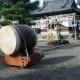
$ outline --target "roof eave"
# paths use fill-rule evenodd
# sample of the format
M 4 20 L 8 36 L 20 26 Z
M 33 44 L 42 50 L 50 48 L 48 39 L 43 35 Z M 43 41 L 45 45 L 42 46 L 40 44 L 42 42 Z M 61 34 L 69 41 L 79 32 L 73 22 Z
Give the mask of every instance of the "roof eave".
M 66 9 L 68 10 L 58 11 L 52 12 L 42 13 L 36 14 L 32 14 L 32 16 L 41 16 L 48 15 L 46 16 L 53 15 L 57 15 L 61 14 L 72 13 L 77 12 L 73 10 L 75 9 Z

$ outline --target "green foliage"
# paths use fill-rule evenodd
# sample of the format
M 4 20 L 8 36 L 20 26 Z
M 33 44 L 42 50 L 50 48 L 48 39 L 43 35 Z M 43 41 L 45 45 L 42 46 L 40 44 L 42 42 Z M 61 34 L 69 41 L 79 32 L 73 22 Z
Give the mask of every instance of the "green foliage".
M 25 3 L 30 2 L 30 0 L 7 0 L 13 4 L 15 4 L 22 1 Z
M 25 8 L 27 12 L 28 12 L 38 9 L 39 8 L 38 4 L 39 6 L 39 1 L 36 1 L 32 3 L 27 3 Z
M 0 0 L 0 5 L 1 3 L 0 8 L 0 15 L 4 16 L 4 18 L 12 21 L 19 21 L 20 24 L 29 24 L 31 18 L 28 17 L 30 16 L 28 16 L 30 12 L 31 11 L 37 9 L 39 4 L 39 1 L 36 1 L 32 3 L 30 3 L 30 0 Z
M 25 23 L 28 23 L 26 24 L 31 25 L 30 20 L 31 22 L 32 18 L 28 17 L 25 19 Z
M 77 0 L 77 4 L 80 5 L 80 0 Z
M 3 20 L 5 21 L 1 21 L 0 24 L 1 26 L 5 26 L 10 24 L 11 22 L 8 20 Z

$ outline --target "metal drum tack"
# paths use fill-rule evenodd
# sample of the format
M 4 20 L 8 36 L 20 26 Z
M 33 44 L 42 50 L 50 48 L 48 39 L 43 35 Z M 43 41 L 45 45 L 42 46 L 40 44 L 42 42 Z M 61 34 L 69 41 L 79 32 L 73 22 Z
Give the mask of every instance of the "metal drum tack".
M 37 42 L 37 37 L 35 32 L 31 27 L 26 25 L 22 25 L 18 24 L 19 25 L 9 25 L 1 28 L 0 31 L 0 47 L 2 51 L 6 54 L 10 54 L 8 55 L 13 54 L 14 54 L 18 52 L 25 53 L 25 49 L 27 48 L 28 54 L 33 54 L 33 50 Z

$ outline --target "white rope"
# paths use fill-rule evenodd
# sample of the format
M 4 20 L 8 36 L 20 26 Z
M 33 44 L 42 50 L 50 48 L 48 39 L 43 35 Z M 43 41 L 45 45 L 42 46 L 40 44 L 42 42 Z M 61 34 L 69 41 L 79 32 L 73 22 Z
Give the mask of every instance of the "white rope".
M 28 58 L 29 56 L 29 54 L 28 53 L 26 44 L 25 39 L 21 31 L 20 31 L 21 30 L 16 27 L 15 26 L 15 25 L 13 26 L 19 31 L 22 37 L 24 41 L 25 48 L 26 50 L 25 51 Z

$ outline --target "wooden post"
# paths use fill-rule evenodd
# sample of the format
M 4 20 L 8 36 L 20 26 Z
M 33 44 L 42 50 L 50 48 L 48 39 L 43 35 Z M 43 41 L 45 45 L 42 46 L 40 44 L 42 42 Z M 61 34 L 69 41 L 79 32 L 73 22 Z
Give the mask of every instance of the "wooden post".
M 75 21 L 75 14 L 74 17 L 74 24 L 75 36 L 75 44 L 77 42 L 77 38 L 76 34 L 77 34 L 76 30 Z

